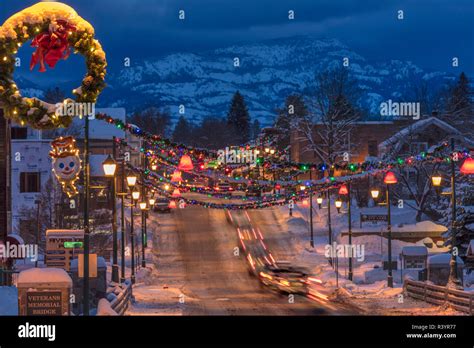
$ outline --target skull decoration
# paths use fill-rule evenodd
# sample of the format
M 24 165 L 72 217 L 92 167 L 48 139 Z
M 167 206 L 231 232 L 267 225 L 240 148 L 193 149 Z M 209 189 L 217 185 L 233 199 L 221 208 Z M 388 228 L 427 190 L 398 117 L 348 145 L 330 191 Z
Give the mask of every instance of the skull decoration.
M 79 150 L 76 146 L 76 143 L 74 138 L 70 136 L 66 137 L 60 137 L 51 142 L 52 148 L 50 155 L 53 159 L 53 171 L 56 177 L 61 184 L 64 192 L 70 197 L 77 195 L 78 193 L 75 183 L 78 179 L 81 168 L 81 162 L 79 156 Z

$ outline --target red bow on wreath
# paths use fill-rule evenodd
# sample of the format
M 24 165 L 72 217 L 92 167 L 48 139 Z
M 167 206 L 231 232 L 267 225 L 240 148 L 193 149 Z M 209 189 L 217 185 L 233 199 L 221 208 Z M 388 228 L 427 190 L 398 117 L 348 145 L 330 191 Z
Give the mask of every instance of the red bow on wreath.
M 57 20 L 55 24 L 51 24 L 48 32 L 37 35 L 32 42 L 31 47 L 37 47 L 37 50 L 32 55 L 30 66 L 31 71 L 39 61 L 40 67 L 39 72 L 45 72 L 45 61 L 50 68 L 54 68 L 57 63 L 60 59 L 67 59 L 70 54 L 70 50 L 68 40 L 69 33 L 75 31 L 76 27 L 63 20 Z

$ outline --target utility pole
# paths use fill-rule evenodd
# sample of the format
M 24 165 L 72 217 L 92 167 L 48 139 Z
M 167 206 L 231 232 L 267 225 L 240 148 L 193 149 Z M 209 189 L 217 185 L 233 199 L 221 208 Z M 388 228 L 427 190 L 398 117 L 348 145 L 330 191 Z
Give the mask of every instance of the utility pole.
M 455 252 L 457 228 L 456 223 L 456 193 L 455 170 L 455 160 L 451 159 L 451 221 L 451 248 L 450 271 L 449 278 L 447 286 L 453 288 L 460 288 L 461 284 L 458 273 L 457 257 L 457 253 Z M 454 153 L 455 147 L 454 138 L 450 139 L 452 155 Z
M 111 177 L 112 183 L 112 188 L 111 192 L 112 200 L 112 222 L 113 244 L 112 277 L 112 281 L 118 283 L 119 281 L 118 256 L 118 245 L 117 222 L 116 199 L 116 174 L 114 171 L 112 178 Z M 117 137 L 113 136 L 112 152 L 112 156 L 116 166 L 117 153 L 116 155 L 116 138 Z
M 313 225 L 313 213 L 312 194 L 313 187 L 312 182 L 312 167 L 310 166 L 309 176 L 310 180 L 309 200 L 310 204 L 310 244 L 314 249 L 314 244 Z
M 353 270 L 352 259 L 353 255 L 352 242 L 352 231 L 351 210 L 351 184 L 349 180 L 347 184 L 348 192 L 348 231 L 349 249 L 351 252 L 349 258 L 349 268 L 348 279 L 352 281 L 353 279 Z

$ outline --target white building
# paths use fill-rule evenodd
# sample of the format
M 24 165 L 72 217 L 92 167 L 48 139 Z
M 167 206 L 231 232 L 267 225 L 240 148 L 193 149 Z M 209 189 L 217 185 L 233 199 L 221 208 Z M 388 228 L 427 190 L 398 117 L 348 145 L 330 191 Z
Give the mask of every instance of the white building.
M 20 225 L 29 221 L 22 219 L 22 210 L 37 208 L 35 201 L 39 199 L 48 180 L 52 177 L 52 161 L 49 155 L 51 148 L 51 139 L 42 139 L 42 132 L 29 128 L 12 125 L 11 160 L 12 231 L 9 233 L 20 233 Z M 125 132 L 100 120 L 90 120 L 90 148 L 91 154 L 90 158 L 91 168 L 90 172 L 92 176 L 100 176 L 102 172 L 102 163 L 108 155 L 112 153 L 112 136 L 123 138 Z M 105 113 L 113 117 L 125 121 L 125 108 L 108 108 L 106 109 L 96 109 L 96 113 Z M 82 120 L 75 119 L 71 128 L 79 128 L 79 133 L 76 137 L 78 146 L 82 148 L 83 140 Z M 31 226 L 34 230 L 37 226 Z

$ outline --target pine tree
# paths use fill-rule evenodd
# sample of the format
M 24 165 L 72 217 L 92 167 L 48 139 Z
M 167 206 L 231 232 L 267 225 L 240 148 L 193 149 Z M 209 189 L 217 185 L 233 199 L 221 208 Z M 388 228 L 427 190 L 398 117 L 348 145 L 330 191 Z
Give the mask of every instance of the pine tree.
M 451 90 L 446 109 L 447 113 L 447 121 L 453 124 L 461 125 L 467 122 L 472 124 L 474 123 L 473 116 L 473 106 L 472 101 L 470 95 L 471 93 L 468 78 L 463 71 L 460 75 L 458 80 Z
M 234 95 L 227 116 L 227 123 L 230 128 L 235 136 L 235 141 L 240 144 L 248 142 L 250 138 L 250 118 L 248 110 L 243 97 L 238 90 Z
M 63 91 L 58 87 L 57 87 L 53 89 L 47 89 L 45 93 L 44 94 L 44 101 L 51 104 L 61 103 L 65 99 L 65 95 Z
M 183 115 L 181 115 L 176 125 L 175 126 L 172 136 L 174 141 L 182 143 L 189 144 L 191 140 L 192 131 L 192 127 L 191 125 L 186 119 Z

